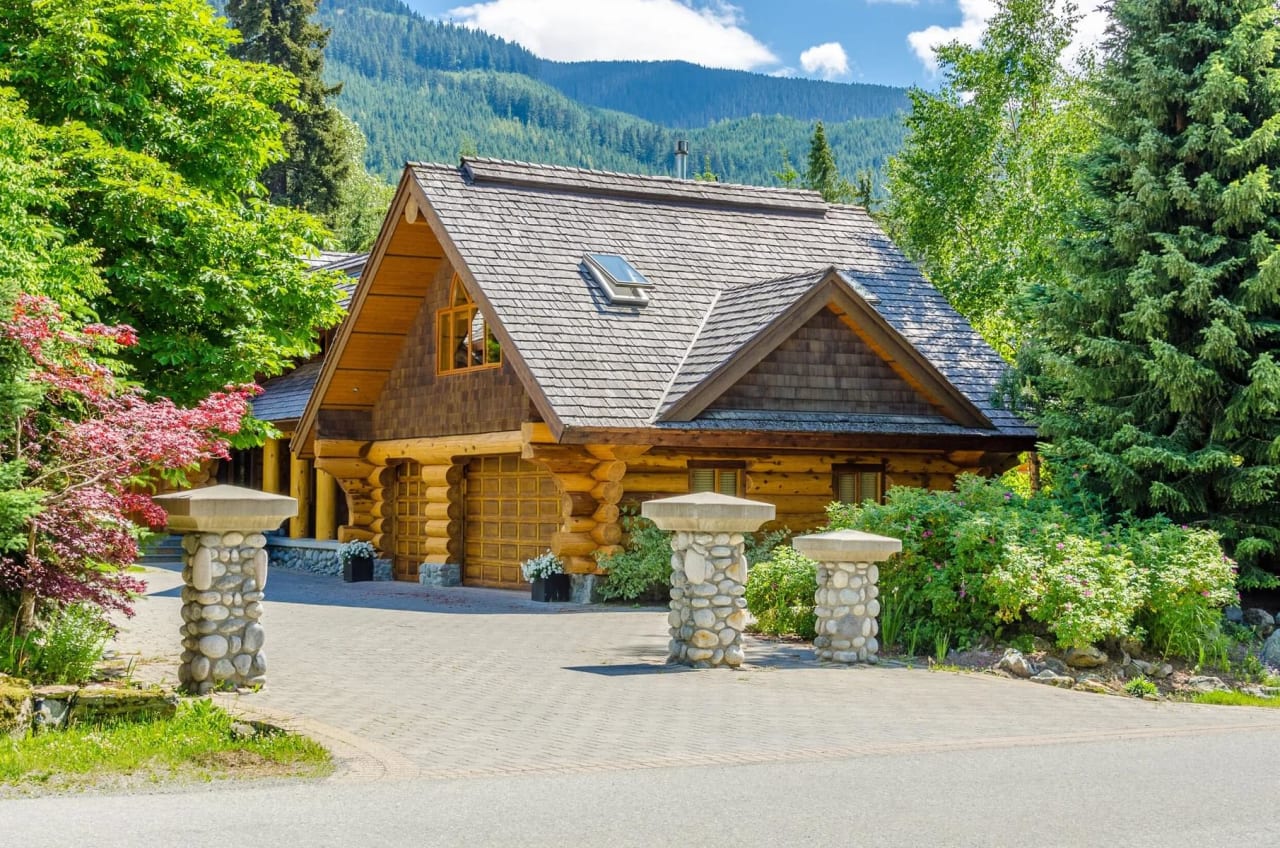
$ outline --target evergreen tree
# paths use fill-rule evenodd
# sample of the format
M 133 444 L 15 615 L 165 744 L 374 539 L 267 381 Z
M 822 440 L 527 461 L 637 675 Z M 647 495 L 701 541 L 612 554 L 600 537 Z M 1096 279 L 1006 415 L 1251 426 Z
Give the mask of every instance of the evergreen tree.
M 820 193 L 826 202 L 835 203 L 847 200 L 849 193 L 847 185 L 841 180 L 835 158 L 828 141 L 823 123 L 819 120 L 816 124 L 811 140 L 807 169 L 804 182 L 805 187 Z
M 273 65 L 289 71 L 299 81 L 296 99 L 275 106 L 285 123 L 284 143 L 286 158 L 268 166 L 261 178 L 274 203 L 303 209 L 327 218 L 338 208 L 343 184 L 359 166 L 346 155 L 351 127 L 330 100 L 341 92 L 341 85 L 328 86 L 323 82 L 324 49 L 330 32 L 312 20 L 316 12 L 317 0 L 229 0 L 226 9 L 230 21 L 244 40 L 232 48 L 233 55 L 243 60 Z
M 1280 195 L 1272 179 L 1280 163 L 1280 12 L 1272 0 L 1117 0 L 1099 82 L 1101 137 L 1082 165 L 1089 203 L 1081 234 L 1069 243 L 1070 275 L 1045 287 L 1039 325 L 1047 348 L 1039 359 L 1038 386 L 1047 399 L 1041 430 L 1065 457 L 1078 462 L 1116 507 L 1216 527 L 1246 568 L 1242 587 L 1267 580 L 1252 564 L 1275 566 L 1280 538 Z

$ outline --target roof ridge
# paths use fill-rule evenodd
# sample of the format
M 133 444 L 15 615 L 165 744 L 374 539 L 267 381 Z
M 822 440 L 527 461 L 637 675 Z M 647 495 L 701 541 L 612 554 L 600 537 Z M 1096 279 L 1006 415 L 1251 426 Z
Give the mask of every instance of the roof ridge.
M 716 291 L 701 319 L 695 332 L 690 335 L 690 341 L 679 361 L 676 365 L 650 417 L 650 422 L 655 422 L 667 400 L 673 386 L 682 373 L 686 362 L 691 353 L 695 348 L 725 290 L 721 289 Z

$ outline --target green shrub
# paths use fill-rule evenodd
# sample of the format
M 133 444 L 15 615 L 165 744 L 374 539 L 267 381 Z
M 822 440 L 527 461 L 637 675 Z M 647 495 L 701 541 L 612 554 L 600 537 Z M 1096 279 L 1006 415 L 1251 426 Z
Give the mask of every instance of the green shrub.
M 624 511 L 620 520 L 625 534 L 624 550 L 620 553 L 600 558 L 598 563 L 609 575 L 599 592 L 605 600 L 631 600 L 660 593 L 670 582 L 672 552 L 669 533 L 658 529 L 652 522 L 638 515 L 633 508 Z
M 1140 676 L 1130 680 L 1125 684 L 1124 689 L 1128 694 L 1137 697 L 1142 697 L 1146 695 L 1153 695 L 1158 693 L 1158 688 L 1153 682 L 1144 677 Z
M 0 671 L 16 676 L 24 676 L 39 684 L 81 683 L 88 679 L 102 658 L 105 647 L 114 630 L 97 608 L 87 604 L 75 604 L 59 609 L 39 631 L 18 638 L 12 621 L 0 629 Z
M 759 632 L 777 635 L 793 635 L 808 639 L 816 637 L 816 617 L 814 611 L 816 584 L 816 563 L 788 547 L 777 547 L 770 559 L 758 563 L 750 570 L 745 592 L 748 608 L 755 618 Z
M 902 539 L 904 551 L 881 566 L 881 596 L 894 598 L 895 629 L 913 642 L 932 642 L 947 633 L 958 648 L 968 647 L 983 637 L 1007 640 L 1022 635 L 1051 634 L 1060 647 L 1082 647 L 1100 640 L 1133 636 L 1167 654 L 1192 658 L 1218 636 L 1218 608 L 1235 599 L 1233 563 L 1224 557 L 1216 533 L 1174 526 L 1165 519 L 1128 520 L 1109 525 L 1083 501 L 1046 495 L 1020 496 L 993 482 L 965 475 L 952 493 L 899 487 L 889 491 L 885 504 L 833 505 L 829 511 L 832 529 L 851 528 Z

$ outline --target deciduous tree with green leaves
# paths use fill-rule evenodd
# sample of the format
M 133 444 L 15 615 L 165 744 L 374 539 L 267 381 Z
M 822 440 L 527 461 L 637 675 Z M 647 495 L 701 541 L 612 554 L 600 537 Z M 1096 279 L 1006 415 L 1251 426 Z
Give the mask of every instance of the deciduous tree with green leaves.
M 319 222 L 305 214 L 271 205 L 257 177 L 283 154 L 280 119 L 271 107 L 296 96 L 296 82 L 277 68 L 235 60 L 228 53 L 234 37 L 203 0 L 14 0 L 0 5 L 0 62 L 29 117 L 41 127 L 40 153 L 57 164 L 60 203 L 47 211 L 48 224 L 93 252 L 104 288 L 87 296 L 100 321 L 136 327 L 142 342 L 121 352 L 146 388 L 190 405 L 228 384 L 277 373 L 315 350 L 315 331 L 340 318 L 330 275 L 309 273 L 301 258 L 325 237 Z
M 1274 182 L 1280 159 L 1280 9 L 1270 0 L 1116 0 L 1098 88 L 1101 135 L 1082 166 L 1088 204 L 1081 231 L 1069 244 L 1067 274 L 1049 278 L 1040 305 L 1038 330 L 1045 340 L 1036 382 L 1044 402 L 1040 427 L 1062 456 L 1078 462 L 1115 507 L 1143 514 L 1164 513 L 1179 521 L 1219 530 L 1243 565 L 1244 587 L 1267 579 L 1257 566 L 1276 567 L 1280 545 L 1280 193 Z
M 1002 0 L 977 46 L 951 42 L 936 51 L 944 79 L 938 91 L 912 90 L 908 141 L 888 167 L 888 198 L 882 216 L 898 244 L 919 264 L 930 280 L 998 351 L 1010 358 L 1023 338 L 1028 321 L 1019 297 L 1032 285 L 1064 275 L 1056 253 L 1059 242 L 1072 230 L 1072 213 L 1081 195 L 1071 161 L 1085 150 L 1094 134 L 1080 78 L 1062 68 L 1062 55 L 1072 36 L 1075 18 L 1071 8 L 1060 14 L 1055 0 Z

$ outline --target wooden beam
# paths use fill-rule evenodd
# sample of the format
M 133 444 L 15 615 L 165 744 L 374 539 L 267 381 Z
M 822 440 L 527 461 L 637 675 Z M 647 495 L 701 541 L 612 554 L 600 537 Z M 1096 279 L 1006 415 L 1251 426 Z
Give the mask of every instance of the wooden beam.
M 317 468 L 315 472 L 315 527 L 314 538 L 321 540 L 330 540 L 336 537 L 336 499 L 338 487 L 336 479 L 323 469 Z
M 506 453 L 520 453 L 523 444 L 520 430 L 431 438 L 416 438 L 378 441 L 371 444 L 366 457 L 375 464 L 384 465 L 391 460 L 406 458 L 426 464 L 442 464 L 457 456 Z
M 313 487 L 312 478 L 312 465 L 310 460 L 294 456 L 291 460 L 291 472 L 290 477 L 291 495 L 296 499 L 298 510 L 294 518 L 290 519 L 289 530 L 289 538 L 304 538 L 310 535 L 310 510 Z
M 264 492 L 272 494 L 281 494 L 280 462 L 281 458 L 281 440 L 273 438 L 267 438 L 263 445 L 263 463 L 262 484 Z

